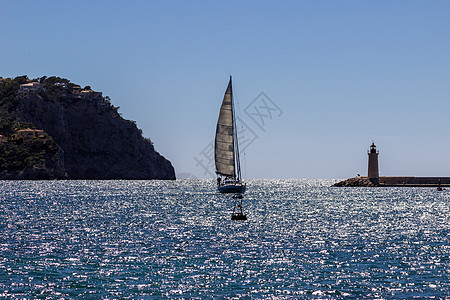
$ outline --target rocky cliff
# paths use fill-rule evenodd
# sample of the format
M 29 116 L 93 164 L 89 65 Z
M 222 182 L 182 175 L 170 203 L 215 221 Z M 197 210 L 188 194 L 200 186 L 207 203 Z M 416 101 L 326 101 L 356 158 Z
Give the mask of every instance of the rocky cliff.
M 101 93 L 95 92 L 88 87 L 83 89 L 67 80 L 55 77 L 45 78 L 38 78 L 40 84 L 33 90 L 22 89 L 23 85 L 17 92 L 17 100 L 14 106 L 13 114 L 19 123 L 31 123 L 36 129 L 42 129 L 51 137 L 58 147 L 60 156 L 54 160 L 57 165 L 63 165 L 64 175 L 59 171 L 55 172 L 55 167 L 49 167 L 49 172 L 52 176 L 37 175 L 37 179 L 49 177 L 75 179 L 175 179 L 174 169 L 170 162 L 158 153 L 149 139 L 143 137 L 135 122 L 126 120 L 120 116 L 116 107 L 111 104 L 108 97 L 102 97 Z

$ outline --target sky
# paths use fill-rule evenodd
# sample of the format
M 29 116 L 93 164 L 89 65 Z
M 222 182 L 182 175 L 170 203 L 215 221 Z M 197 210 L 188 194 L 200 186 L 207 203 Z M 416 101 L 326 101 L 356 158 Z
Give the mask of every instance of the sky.
M 156 150 L 171 161 L 179 177 L 214 178 L 211 150 L 220 106 L 230 74 L 233 78 L 234 95 L 239 107 L 243 178 L 348 178 L 358 174 L 367 175 L 367 151 L 373 140 L 379 151 L 380 176 L 450 176 L 450 0 L 416 1 L 412 0 L 382 1 L 110 1 L 0 0 L 0 76 L 5 78 L 26 75 L 31 78 L 46 76 L 63 77 L 83 86 L 88 85 L 108 96 L 124 118 L 136 121 L 143 134 L 154 142 Z

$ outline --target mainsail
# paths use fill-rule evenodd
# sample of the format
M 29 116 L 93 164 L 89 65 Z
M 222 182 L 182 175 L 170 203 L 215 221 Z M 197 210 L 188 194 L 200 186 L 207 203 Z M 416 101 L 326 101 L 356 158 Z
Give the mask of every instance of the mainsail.
M 219 117 L 216 130 L 215 145 L 215 157 L 216 173 L 222 175 L 236 178 L 235 157 L 235 139 L 234 128 L 235 124 L 233 108 L 232 81 L 230 75 L 230 80 L 224 96 L 220 111 Z

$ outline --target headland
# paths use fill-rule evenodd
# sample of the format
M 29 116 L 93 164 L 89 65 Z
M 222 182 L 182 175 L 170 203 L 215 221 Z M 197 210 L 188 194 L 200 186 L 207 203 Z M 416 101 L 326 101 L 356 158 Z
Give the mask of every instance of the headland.
M 93 91 L 90 86 L 82 87 L 64 78 L 46 76 L 30 80 L 26 75 L 14 78 L 0 78 L 0 179 L 17 180 L 70 179 L 93 179 L 97 180 L 112 179 L 176 179 L 172 163 L 157 152 L 151 140 L 142 136 L 142 132 L 133 121 L 124 119 L 108 97 L 102 96 L 102 92 Z

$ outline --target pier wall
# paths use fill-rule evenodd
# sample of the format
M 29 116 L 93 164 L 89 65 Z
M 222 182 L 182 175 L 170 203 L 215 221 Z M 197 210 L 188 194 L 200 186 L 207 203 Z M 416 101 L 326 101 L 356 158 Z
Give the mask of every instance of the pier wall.
M 378 185 L 373 184 L 368 177 L 358 177 L 350 178 L 346 180 L 339 182 L 332 186 L 366 186 L 393 187 L 398 186 L 421 187 L 437 187 L 440 185 L 443 187 L 450 187 L 450 177 L 424 177 L 402 176 L 380 176 Z
M 446 185 L 450 185 L 450 177 L 417 177 L 401 176 L 397 177 L 387 176 L 380 176 L 380 185 L 391 186 L 401 186 L 405 185 L 412 186 L 410 185 L 419 186 L 438 186 L 440 182 L 442 186 Z

